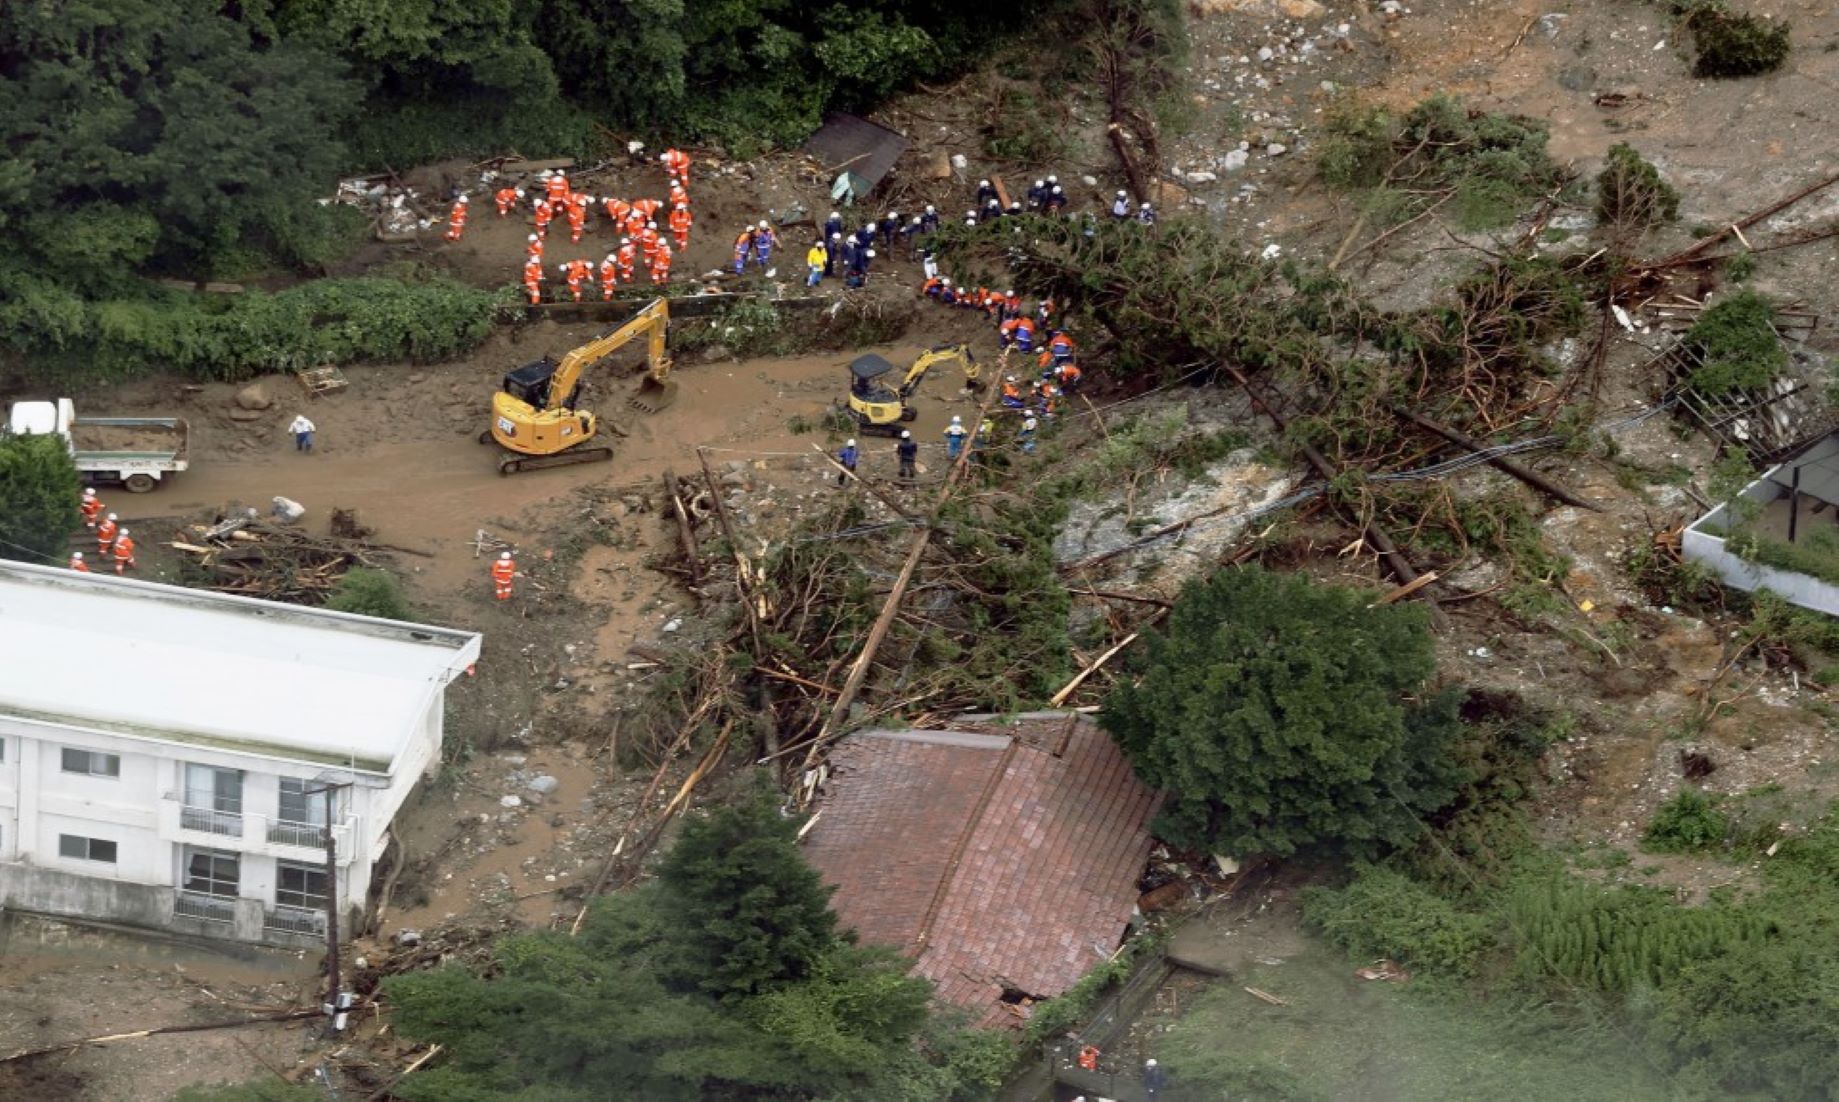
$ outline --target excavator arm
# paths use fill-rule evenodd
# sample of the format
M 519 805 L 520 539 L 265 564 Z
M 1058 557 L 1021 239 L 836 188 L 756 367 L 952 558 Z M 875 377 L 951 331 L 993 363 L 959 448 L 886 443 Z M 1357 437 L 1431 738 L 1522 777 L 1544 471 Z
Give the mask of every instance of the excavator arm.
M 625 345 L 642 333 L 647 336 L 647 367 L 650 378 L 662 381 L 669 369 L 665 346 L 669 315 L 668 300 L 659 298 L 641 309 L 636 316 L 614 331 L 570 351 L 562 357 L 551 380 L 545 411 L 552 411 L 567 407 L 585 370 Z
M 899 395 L 903 400 L 911 397 L 934 365 L 954 360 L 960 362 L 968 386 L 974 386 L 980 374 L 980 367 L 973 359 L 966 344 L 934 347 L 921 354 L 910 367 L 898 390 Z

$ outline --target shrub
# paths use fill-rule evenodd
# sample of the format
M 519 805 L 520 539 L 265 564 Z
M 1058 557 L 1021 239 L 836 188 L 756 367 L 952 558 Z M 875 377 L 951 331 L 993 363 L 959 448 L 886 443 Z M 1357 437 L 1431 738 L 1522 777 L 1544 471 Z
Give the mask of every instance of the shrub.
M 60 563 L 68 551 L 70 534 L 80 527 L 80 477 L 62 438 L 54 435 L 19 436 L 0 435 L 0 558 L 39 563 Z
M 1643 837 L 1642 848 L 1648 852 L 1665 853 L 1691 853 L 1703 851 L 1723 843 L 1730 829 L 1729 818 L 1720 806 L 1720 801 L 1699 789 L 1686 788 L 1657 809 Z
M 1790 26 L 1785 23 L 1779 23 L 1749 14 L 1732 12 L 1721 0 L 1695 4 L 1686 16 L 1686 25 L 1692 34 L 1697 54 L 1693 75 L 1704 78 L 1732 78 L 1756 75 L 1776 70 L 1785 62 L 1790 50 Z
M 1704 312 L 1685 336 L 1684 342 L 1698 352 L 1703 363 L 1692 371 L 1687 382 L 1693 389 L 1707 395 L 1720 395 L 1735 391 L 1759 389 L 1769 384 L 1788 366 L 1788 356 L 1773 325 L 1774 306 L 1766 296 L 1745 289 L 1727 297 Z
M 1599 220 L 1606 224 L 1637 230 L 1678 219 L 1679 192 L 1663 179 L 1656 168 L 1626 143 L 1618 143 L 1609 149 L 1605 166 L 1597 178 L 1597 212 Z
M 412 613 L 397 578 L 385 570 L 361 567 L 355 567 L 339 578 L 325 607 L 331 610 L 392 620 L 411 620 Z
M 1416 967 L 1462 976 L 1475 973 L 1484 955 L 1498 945 L 1498 936 L 1489 916 L 1463 911 L 1424 884 L 1390 868 L 1360 864 L 1349 883 L 1340 889 L 1310 888 L 1303 894 L 1303 912 L 1307 921 L 1354 959 L 1391 958 Z

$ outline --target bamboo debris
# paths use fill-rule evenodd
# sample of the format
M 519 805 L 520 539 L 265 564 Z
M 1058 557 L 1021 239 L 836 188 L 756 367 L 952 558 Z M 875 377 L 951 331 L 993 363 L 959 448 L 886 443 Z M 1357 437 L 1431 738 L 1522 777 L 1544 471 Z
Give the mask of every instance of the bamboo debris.
M 314 535 L 303 529 L 244 515 L 209 525 L 195 524 L 188 528 L 193 538 L 169 541 L 169 546 L 197 557 L 198 564 L 210 575 L 211 583 L 204 589 L 302 604 L 323 604 L 340 577 L 353 567 L 379 567 L 385 564 L 376 556 L 388 550 L 415 551 L 403 548 L 386 548 L 362 538 Z

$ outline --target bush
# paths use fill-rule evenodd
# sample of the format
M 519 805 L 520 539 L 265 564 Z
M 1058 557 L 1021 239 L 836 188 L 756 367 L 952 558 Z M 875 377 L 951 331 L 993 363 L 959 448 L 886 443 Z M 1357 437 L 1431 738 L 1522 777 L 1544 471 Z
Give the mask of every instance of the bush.
M 1729 818 L 1720 806 L 1720 801 L 1698 789 L 1687 787 L 1657 809 L 1643 837 L 1642 847 L 1646 852 L 1663 853 L 1690 853 L 1701 852 L 1724 843 L 1730 829 Z
M 62 380 L 119 379 L 158 370 L 210 381 L 237 381 L 268 372 L 318 364 L 386 360 L 428 361 L 453 357 L 478 345 L 491 330 L 495 296 L 448 279 L 411 273 L 408 279 L 373 277 L 313 281 L 277 293 L 249 292 L 231 297 L 153 291 L 142 297 L 88 303 L 50 291 L 0 305 L 0 341 L 29 355 L 45 374 Z
M 386 619 L 405 621 L 412 619 L 412 612 L 394 575 L 379 569 L 355 567 L 339 578 L 325 607 L 331 610 Z
M 1605 166 L 1597 178 L 1597 213 L 1599 220 L 1606 224 L 1637 230 L 1677 219 L 1680 194 L 1661 177 L 1657 169 L 1626 143 L 1616 143 L 1608 152 Z
M 1704 312 L 1683 339 L 1688 346 L 1696 350 L 1703 362 L 1691 372 L 1687 384 L 1704 395 L 1718 395 L 1767 387 L 1788 365 L 1788 356 L 1773 325 L 1774 306 L 1766 296 L 1745 289 L 1727 297 Z
M 1733 78 L 1757 75 L 1775 70 L 1785 62 L 1790 50 L 1790 26 L 1785 23 L 1779 23 L 1749 14 L 1732 12 L 1721 0 L 1694 4 L 1686 17 L 1686 25 L 1692 34 L 1697 54 L 1693 75 L 1704 78 Z
M 1304 892 L 1302 903 L 1305 920 L 1354 959 L 1390 958 L 1412 966 L 1459 976 L 1476 973 L 1484 955 L 1498 946 L 1498 936 L 1488 915 L 1464 912 L 1427 886 L 1399 872 L 1373 865 L 1358 865 L 1349 884 L 1339 889 L 1311 888 Z
M 62 437 L 51 435 L 20 436 L 0 435 L 0 558 L 37 563 L 62 563 L 68 551 L 71 533 L 81 527 L 81 516 L 78 506 L 81 480 Z

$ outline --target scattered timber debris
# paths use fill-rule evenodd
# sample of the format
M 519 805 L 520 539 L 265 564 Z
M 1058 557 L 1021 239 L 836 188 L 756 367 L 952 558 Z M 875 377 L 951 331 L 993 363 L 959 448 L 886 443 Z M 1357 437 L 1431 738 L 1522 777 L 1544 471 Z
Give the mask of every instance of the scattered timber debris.
M 354 566 L 384 568 L 383 553 L 392 552 L 425 555 L 417 550 L 369 542 L 373 531 L 360 523 L 354 510 L 337 509 L 332 513 L 331 534 L 319 537 L 297 526 L 260 517 L 251 510 L 233 512 L 210 523 L 189 525 L 190 538 L 176 538 L 169 545 L 191 555 L 209 580 L 200 588 L 292 603 L 316 605 L 325 603 L 336 581 Z

